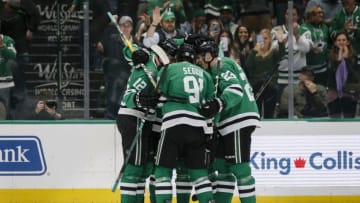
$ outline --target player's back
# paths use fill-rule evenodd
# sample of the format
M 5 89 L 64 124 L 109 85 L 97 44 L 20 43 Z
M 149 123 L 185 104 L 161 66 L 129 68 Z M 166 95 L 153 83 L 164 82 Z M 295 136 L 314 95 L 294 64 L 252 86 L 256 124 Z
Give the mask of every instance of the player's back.
M 164 125 L 166 126 L 165 122 L 171 117 L 171 119 L 176 119 L 177 124 L 181 123 L 202 126 L 205 119 L 197 112 L 201 102 L 211 99 L 214 95 L 214 86 L 210 75 L 205 71 L 199 67 L 188 62 L 178 62 L 170 65 L 159 73 L 161 78 L 162 71 L 166 70 L 164 78 L 160 85 L 161 94 L 167 98 L 162 108 L 162 112 L 164 116 Z M 196 124 L 197 121 L 201 121 L 201 125 Z

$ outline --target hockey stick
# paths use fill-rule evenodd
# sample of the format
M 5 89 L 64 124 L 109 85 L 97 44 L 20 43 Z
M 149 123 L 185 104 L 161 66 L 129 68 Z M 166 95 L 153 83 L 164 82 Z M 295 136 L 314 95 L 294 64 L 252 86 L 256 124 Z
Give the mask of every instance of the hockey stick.
M 219 83 L 220 75 L 220 73 L 221 59 L 222 58 L 218 57 L 217 65 L 216 70 L 217 68 L 217 72 L 215 78 L 216 82 L 215 80 L 215 97 L 217 96 Z
M 277 73 L 277 69 L 275 69 L 271 75 L 262 85 L 259 89 L 255 96 L 255 100 L 259 100 L 258 99 L 266 88 L 267 88 L 270 83 L 272 79 L 275 75 Z

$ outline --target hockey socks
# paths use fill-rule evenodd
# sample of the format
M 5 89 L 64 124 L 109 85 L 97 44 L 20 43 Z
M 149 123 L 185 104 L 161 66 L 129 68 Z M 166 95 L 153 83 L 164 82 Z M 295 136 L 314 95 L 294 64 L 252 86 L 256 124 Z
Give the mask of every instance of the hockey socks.
M 176 193 L 177 203 L 189 203 L 190 198 L 192 189 L 192 185 L 191 182 L 180 182 L 176 181 Z
M 126 164 L 125 168 L 120 181 L 121 199 L 121 203 L 135 203 L 136 201 L 137 192 L 138 184 L 142 178 L 141 177 L 141 176 L 143 172 L 143 168 L 139 166 L 135 166 L 130 164 Z
M 159 203 L 163 203 L 167 201 L 168 201 L 171 203 L 172 199 L 172 186 L 171 182 L 172 174 L 172 169 L 158 166 L 156 166 L 155 171 L 155 186 L 156 202 Z
M 136 203 L 144 203 L 144 197 L 145 191 L 146 181 L 143 177 L 137 184 L 136 197 Z
M 151 203 L 155 203 L 156 202 L 155 187 L 155 175 L 151 175 L 149 179 L 149 185 L 150 201 Z
M 155 177 L 154 172 L 155 168 L 153 162 L 149 162 L 146 164 L 145 173 L 144 177 L 146 178 L 149 177 L 149 187 L 150 199 L 150 203 L 155 203 Z
M 254 203 L 256 202 L 255 189 L 255 180 L 251 174 L 251 169 L 249 165 L 249 163 L 242 163 L 230 166 L 230 169 L 232 172 L 236 177 L 237 181 L 238 191 L 241 203 Z
M 208 178 L 208 174 L 206 169 L 188 169 L 191 180 L 193 182 L 195 190 L 195 192 L 199 201 L 199 203 L 207 203 L 211 202 L 214 198 L 213 199 L 212 188 L 211 183 Z
M 235 187 L 236 177 L 230 172 L 229 167 L 229 163 L 228 163 L 223 159 L 215 159 L 212 165 L 211 169 L 218 172 L 217 176 L 213 173 L 210 177 L 211 180 L 216 187 L 214 196 L 216 202 L 227 203 L 231 203 Z
M 215 195 L 214 195 L 216 202 L 229 203 L 231 203 L 235 187 L 235 177 L 230 173 L 225 174 L 219 173 L 216 180 L 216 185 L 217 187 Z
M 176 177 L 176 193 L 177 203 L 189 203 L 189 201 L 192 189 L 192 185 L 189 174 L 188 173 L 188 169 L 184 166 L 182 164 L 178 164 L 182 166 L 179 166 L 177 167 L 176 172 L 177 176 Z

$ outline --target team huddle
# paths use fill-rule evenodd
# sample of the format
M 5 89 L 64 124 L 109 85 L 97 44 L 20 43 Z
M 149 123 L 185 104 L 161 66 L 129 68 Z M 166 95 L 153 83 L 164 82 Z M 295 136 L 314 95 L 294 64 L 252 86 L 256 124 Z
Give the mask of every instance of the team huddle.
M 150 177 L 150 199 L 152 203 L 168 203 L 172 202 L 173 191 L 172 184 L 173 169 L 176 169 L 176 197 L 178 203 L 188 203 L 192 189 L 194 188 L 196 197 L 200 203 L 218 202 L 225 203 L 231 203 L 236 184 L 241 203 L 256 203 L 255 192 L 255 182 L 249 165 L 251 141 L 251 135 L 259 123 L 260 118 L 251 87 L 242 68 L 230 58 L 219 56 L 218 46 L 212 39 L 201 35 L 191 35 L 179 40 L 167 39 L 157 45 L 153 45 L 150 49 L 140 48 L 131 53 L 126 47 L 124 53 L 127 58 L 131 59 L 134 67 L 127 84 L 127 89 L 122 99 L 121 106 L 118 113 L 117 126 L 122 137 L 123 153 L 126 158 L 120 178 L 121 203 L 144 203 L 145 180 Z

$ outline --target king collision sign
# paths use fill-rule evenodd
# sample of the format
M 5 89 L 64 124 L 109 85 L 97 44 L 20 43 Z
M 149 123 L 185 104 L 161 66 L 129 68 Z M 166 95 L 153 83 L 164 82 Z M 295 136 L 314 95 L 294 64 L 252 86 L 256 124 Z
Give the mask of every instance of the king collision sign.
M 0 176 L 15 175 L 20 175 L 24 176 L 29 175 L 43 175 L 46 171 L 46 164 L 44 155 L 40 139 L 35 136 L 0 136 Z
M 279 186 L 288 185 L 307 186 L 311 185 L 326 186 L 332 185 L 337 186 L 360 186 L 360 155 L 360 135 L 303 135 L 288 135 L 254 136 L 253 143 L 252 153 L 249 161 L 258 185 L 275 185 Z

